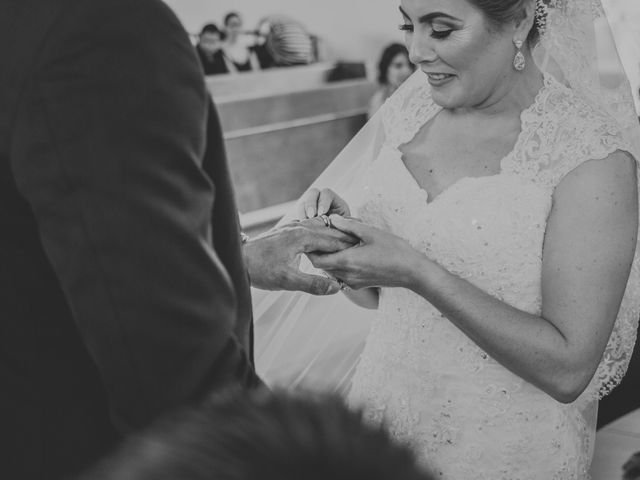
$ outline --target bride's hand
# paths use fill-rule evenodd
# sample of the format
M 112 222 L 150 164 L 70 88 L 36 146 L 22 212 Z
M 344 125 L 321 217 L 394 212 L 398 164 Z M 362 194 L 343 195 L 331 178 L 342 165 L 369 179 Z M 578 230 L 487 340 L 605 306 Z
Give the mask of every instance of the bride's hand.
M 300 200 L 297 206 L 297 216 L 299 220 L 316 217 L 316 216 L 337 214 L 346 217 L 350 217 L 351 215 L 349 206 L 347 202 L 330 189 L 325 189 L 321 190 L 313 188 L 306 192 Z
M 308 256 L 314 266 L 325 271 L 344 282 L 347 286 L 355 290 L 371 287 L 398 287 L 411 288 L 415 272 L 426 259 L 424 255 L 417 251 L 405 240 L 388 232 L 366 225 L 356 220 L 348 219 L 335 215 L 330 218 L 333 226 L 343 232 L 360 239 L 359 245 L 332 254 L 309 254 Z

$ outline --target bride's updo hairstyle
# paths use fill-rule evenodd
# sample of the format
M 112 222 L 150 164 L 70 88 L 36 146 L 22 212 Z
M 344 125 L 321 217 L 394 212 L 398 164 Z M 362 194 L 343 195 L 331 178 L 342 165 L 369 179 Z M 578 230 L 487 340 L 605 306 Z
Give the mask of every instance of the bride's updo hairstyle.
M 518 21 L 525 17 L 525 6 L 537 0 L 467 0 L 477 8 L 482 11 L 493 27 L 499 30 L 505 25 L 511 22 Z M 540 35 L 539 26 L 547 19 L 539 17 L 545 15 L 544 9 L 536 8 L 536 18 L 530 31 L 527 40 L 530 47 L 535 46 L 539 39 Z M 545 5 L 548 3 L 544 0 L 538 0 L 537 3 Z

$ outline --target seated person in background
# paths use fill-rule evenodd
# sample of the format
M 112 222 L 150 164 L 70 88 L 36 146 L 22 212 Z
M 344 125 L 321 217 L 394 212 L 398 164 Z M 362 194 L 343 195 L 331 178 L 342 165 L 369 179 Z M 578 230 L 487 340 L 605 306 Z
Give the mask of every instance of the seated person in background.
M 229 70 L 226 64 L 222 48 L 223 34 L 215 24 L 206 24 L 201 30 L 196 47 L 197 54 L 203 68 L 205 75 L 209 75 L 229 73 Z
M 257 28 L 258 34 L 262 39 L 256 47 L 257 54 L 268 60 L 270 56 L 271 65 L 280 67 L 311 64 L 315 61 L 314 45 L 312 38 L 303 25 L 296 21 L 284 16 L 273 16 L 262 19 Z
M 430 476 L 418 467 L 413 454 L 407 447 L 395 444 L 383 428 L 364 424 L 361 413 L 348 410 L 339 399 L 332 397 L 295 396 L 291 394 L 260 391 L 249 393 L 237 390 L 230 390 L 215 397 L 199 410 L 187 410 L 163 420 L 143 434 L 131 438 L 112 458 L 108 459 L 83 480 L 206 480 L 430 480 Z
M 275 61 L 268 48 L 267 47 L 267 41 L 271 32 L 271 21 L 269 17 L 266 17 L 258 22 L 255 33 L 256 37 L 253 49 L 258 59 L 261 68 L 266 69 L 271 68 L 276 66 Z
M 254 40 L 242 31 L 243 22 L 239 14 L 235 12 L 230 12 L 225 17 L 224 22 L 226 35 L 223 50 L 228 69 L 232 73 L 255 70 L 260 70 L 260 65 L 257 57 L 253 49 Z
M 373 96 L 370 102 L 369 111 L 370 118 L 395 91 L 415 70 L 415 66 L 410 62 L 408 51 L 405 45 L 394 43 L 386 47 L 383 52 L 378 65 L 378 78 L 379 88 Z

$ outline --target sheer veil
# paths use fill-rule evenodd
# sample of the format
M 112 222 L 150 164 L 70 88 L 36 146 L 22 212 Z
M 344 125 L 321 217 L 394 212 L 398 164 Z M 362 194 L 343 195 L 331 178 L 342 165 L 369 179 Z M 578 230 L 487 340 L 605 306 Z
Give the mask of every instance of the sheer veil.
M 346 394 L 354 370 L 368 334 L 372 311 L 357 307 L 340 294 L 329 297 L 316 297 L 298 292 L 267 292 L 253 289 L 254 320 L 255 324 L 255 358 L 257 371 L 269 386 L 277 386 L 290 389 L 300 387 L 311 390 L 330 391 Z M 342 193 L 350 205 L 354 205 L 351 193 L 358 191 L 358 182 L 376 157 L 384 140 L 384 135 L 380 112 L 369 121 L 311 186 L 321 188 L 327 187 Z M 293 211 L 280 220 L 279 225 L 287 223 L 295 217 Z
M 345 395 L 349 390 L 351 378 L 366 340 L 372 319 L 377 312 L 354 306 L 342 295 L 327 297 L 313 297 L 302 293 L 282 292 L 267 292 L 254 290 L 255 340 L 256 365 L 259 375 L 271 386 L 328 390 Z M 537 20 L 541 38 L 533 53 L 538 66 L 612 115 L 617 121 L 633 154 L 640 160 L 640 129 L 629 84 L 615 47 L 613 36 L 600 0 L 537 0 Z M 331 188 L 345 198 L 357 211 L 359 184 L 368 168 L 377 156 L 384 141 L 384 106 L 351 141 L 312 186 L 320 188 Z M 418 69 L 393 96 L 403 95 L 417 84 L 427 81 Z M 629 359 L 621 357 L 621 369 L 626 369 Z M 279 223 L 285 223 L 293 218 L 293 212 Z

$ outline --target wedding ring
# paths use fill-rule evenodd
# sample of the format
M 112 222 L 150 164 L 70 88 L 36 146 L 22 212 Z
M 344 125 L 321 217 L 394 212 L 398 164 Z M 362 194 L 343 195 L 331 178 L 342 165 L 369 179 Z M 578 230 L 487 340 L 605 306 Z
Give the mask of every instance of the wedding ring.
M 323 214 L 324 215 L 320 215 L 319 217 L 324 223 L 327 228 L 333 228 L 333 226 L 330 219 L 327 215 Z

